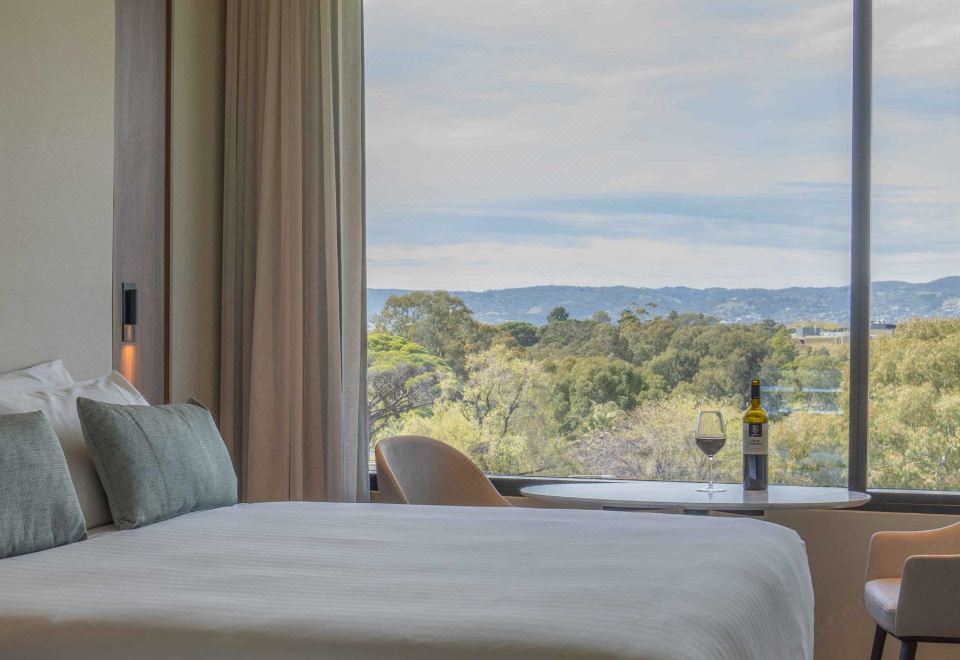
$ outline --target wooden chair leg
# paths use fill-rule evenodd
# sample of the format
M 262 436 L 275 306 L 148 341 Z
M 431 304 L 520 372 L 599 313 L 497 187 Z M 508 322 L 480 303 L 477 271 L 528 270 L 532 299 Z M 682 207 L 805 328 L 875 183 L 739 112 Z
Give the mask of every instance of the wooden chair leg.
M 901 641 L 900 660 L 915 660 L 917 649 L 917 641 Z
M 876 627 L 871 656 L 870 655 L 871 660 L 881 660 L 883 652 L 887 634 L 886 630 L 878 625 Z

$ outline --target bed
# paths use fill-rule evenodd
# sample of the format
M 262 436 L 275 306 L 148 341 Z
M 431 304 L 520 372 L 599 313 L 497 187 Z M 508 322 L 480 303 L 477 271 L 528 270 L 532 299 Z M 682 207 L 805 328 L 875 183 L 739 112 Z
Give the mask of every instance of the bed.
M 757 520 L 596 511 L 402 506 L 380 504 L 272 503 L 248 504 L 188 514 L 139 529 L 91 534 L 89 540 L 0 561 L 0 646 L 3 658 L 177 658 L 496 658 L 811 659 L 813 655 L 813 594 L 804 546 L 794 531 Z

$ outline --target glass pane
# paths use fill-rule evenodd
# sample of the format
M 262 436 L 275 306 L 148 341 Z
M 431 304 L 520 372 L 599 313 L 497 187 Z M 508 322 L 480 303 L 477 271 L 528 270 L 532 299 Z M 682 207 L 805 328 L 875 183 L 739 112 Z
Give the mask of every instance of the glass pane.
M 771 417 L 771 479 L 775 482 L 842 485 L 846 482 L 848 332 L 851 6 L 850 1 L 530 1 L 366 0 L 365 5 L 371 438 L 400 433 L 426 434 L 454 444 L 490 473 L 705 480 L 707 462 L 692 440 L 698 410 L 723 410 L 730 439 L 715 460 L 722 481 L 741 480 L 741 424 L 751 378 L 763 379 L 763 402 Z
M 940 490 L 960 490 L 960 193 L 960 3 L 931 1 L 910 3 L 877 0 L 874 11 L 874 81 L 872 302 L 870 424 L 868 483 L 871 487 Z

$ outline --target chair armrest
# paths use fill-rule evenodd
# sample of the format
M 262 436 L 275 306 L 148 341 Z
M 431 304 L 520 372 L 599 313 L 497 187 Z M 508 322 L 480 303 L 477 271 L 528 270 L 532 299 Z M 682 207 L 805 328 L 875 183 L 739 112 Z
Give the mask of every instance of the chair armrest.
M 954 555 L 918 555 L 909 558 L 904 565 L 896 616 L 894 633 L 899 636 L 918 637 L 941 637 L 960 638 L 960 554 Z
M 905 563 L 909 557 L 916 555 L 947 555 L 960 554 L 960 522 L 946 527 L 932 530 L 914 531 L 888 531 L 875 533 L 871 539 L 867 565 L 866 580 L 902 577 Z

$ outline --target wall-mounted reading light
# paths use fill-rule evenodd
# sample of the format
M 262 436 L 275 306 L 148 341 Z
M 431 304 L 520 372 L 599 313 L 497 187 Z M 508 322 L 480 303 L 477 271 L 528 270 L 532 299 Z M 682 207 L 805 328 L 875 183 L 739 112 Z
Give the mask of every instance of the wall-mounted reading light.
M 122 283 L 122 342 L 127 343 L 131 343 L 136 341 L 136 331 L 138 311 L 137 294 L 137 289 L 135 284 L 131 283 Z

